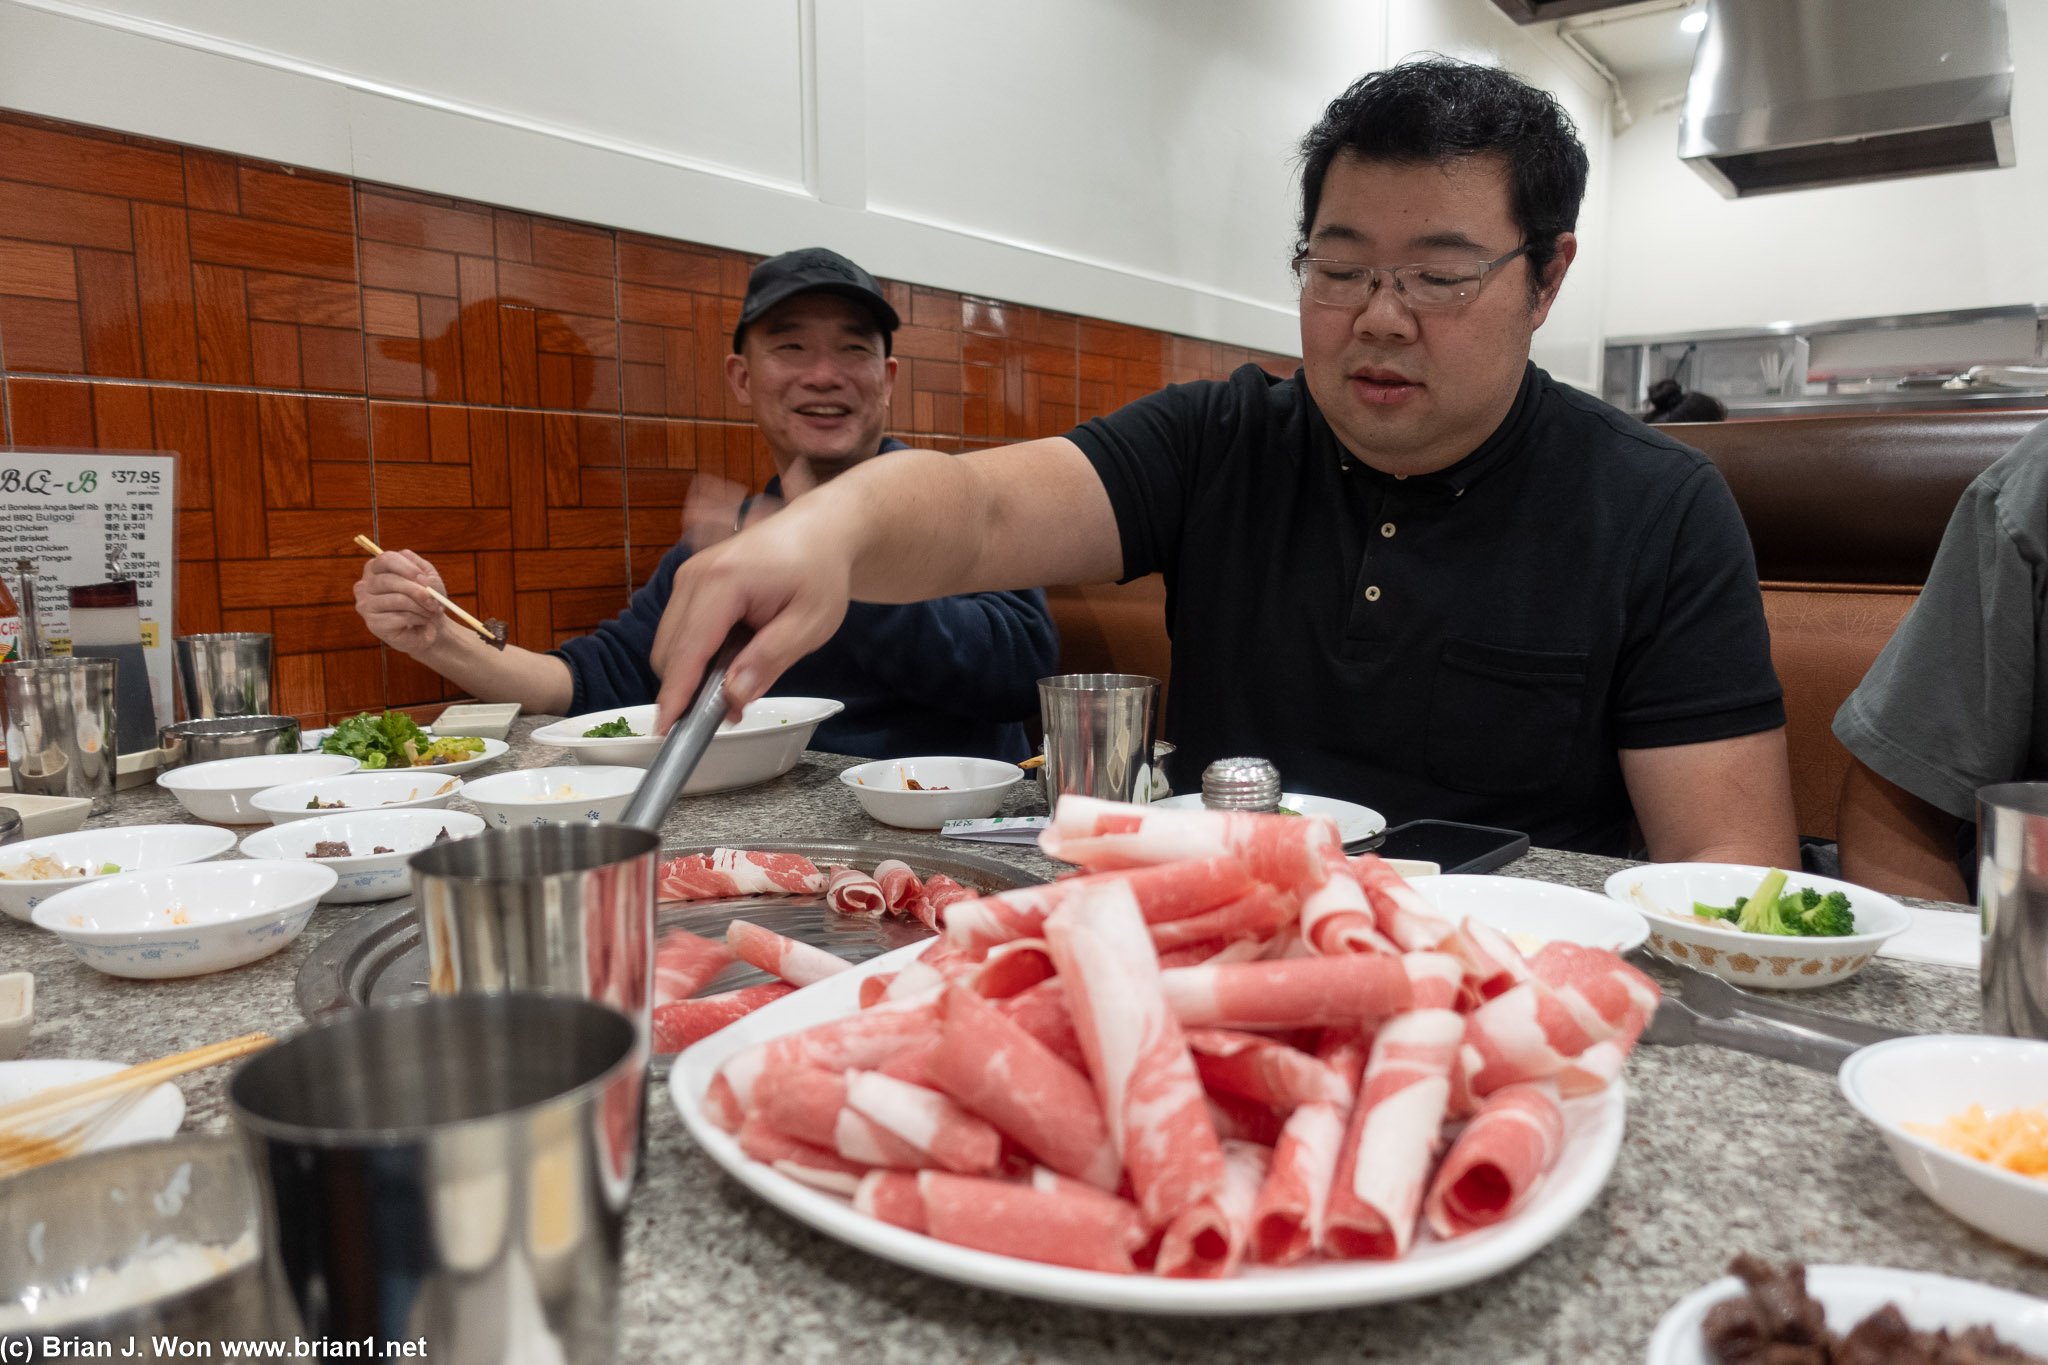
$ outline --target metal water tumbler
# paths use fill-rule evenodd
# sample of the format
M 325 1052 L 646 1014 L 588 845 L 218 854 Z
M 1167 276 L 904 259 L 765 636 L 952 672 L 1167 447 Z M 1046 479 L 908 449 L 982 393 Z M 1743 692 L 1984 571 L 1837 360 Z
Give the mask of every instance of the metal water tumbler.
M 1979 877 L 1978 888 L 1982 941 L 1981 967 L 1982 1027 L 1986 1033 L 2048 1040 L 2048 783 L 2011 783 L 1984 787 L 1977 792 Z
M 436 845 L 414 856 L 410 863 L 428 961 L 428 987 L 436 994 L 529 990 L 592 999 L 622 1011 L 648 1033 L 652 1000 L 652 938 L 660 838 L 647 830 L 615 825 L 562 824 L 489 831 L 473 839 Z
M 90 798 L 94 814 L 111 809 L 119 751 L 116 702 L 117 666 L 112 659 L 58 657 L 0 664 L 0 694 L 5 703 L 7 756 L 16 792 Z
M 1045 778 L 1048 803 L 1055 805 L 1061 795 L 1077 794 L 1119 801 L 1149 800 L 1151 739 L 1161 683 L 1157 679 L 1141 675 L 1111 674 L 1070 674 L 1040 679 L 1038 685 L 1046 748 Z
M 178 637 L 173 642 L 179 684 L 184 697 L 187 717 L 195 720 L 270 713 L 272 693 L 273 637 L 267 633 L 252 632 L 202 633 Z
M 427 1341 L 425 1358 L 439 1365 L 499 1365 L 511 1361 L 606 1365 L 614 1358 L 624 1221 L 639 1161 L 647 1059 L 640 1031 L 619 1012 L 581 1000 L 519 992 L 418 998 L 332 1016 L 254 1057 L 232 1077 L 228 1099 L 262 1188 L 267 1248 L 311 1339 L 371 1345 L 384 1358 L 391 1343 Z

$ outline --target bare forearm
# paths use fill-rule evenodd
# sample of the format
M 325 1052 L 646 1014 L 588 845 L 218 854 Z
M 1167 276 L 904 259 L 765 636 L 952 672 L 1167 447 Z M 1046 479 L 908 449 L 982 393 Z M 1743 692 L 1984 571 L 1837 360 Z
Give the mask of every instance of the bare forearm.
M 482 701 L 516 701 L 525 711 L 541 714 L 562 714 L 570 707 L 574 684 L 567 664 L 560 658 L 509 645 L 502 651 L 491 648 L 470 632 L 448 630 L 431 646 L 413 657 Z
M 1955 836 L 1961 821 L 1880 776 L 1859 761 L 1852 759 L 1838 807 L 1837 834 L 1843 878 L 1885 893 L 1956 902 L 1965 901 L 1968 895 L 1955 860 Z
M 902 603 L 962 593 L 1111 580 L 1120 574 L 1121 550 L 1107 496 L 1078 449 L 1061 437 L 957 457 L 929 451 L 902 451 L 868 461 L 791 505 L 783 515 L 800 519 L 805 535 L 842 542 L 851 567 L 850 590 L 855 600 Z

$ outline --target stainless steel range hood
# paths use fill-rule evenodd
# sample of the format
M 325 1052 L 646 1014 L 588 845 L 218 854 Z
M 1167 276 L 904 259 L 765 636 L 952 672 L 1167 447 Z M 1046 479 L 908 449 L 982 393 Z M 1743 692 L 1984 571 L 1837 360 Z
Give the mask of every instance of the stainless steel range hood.
M 1709 0 L 1709 21 L 1696 53 L 1681 119 L 1679 155 L 1727 198 L 1942 172 L 2010 166 L 2015 161 L 2010 126 L 2011 70 L 2005 0 Z

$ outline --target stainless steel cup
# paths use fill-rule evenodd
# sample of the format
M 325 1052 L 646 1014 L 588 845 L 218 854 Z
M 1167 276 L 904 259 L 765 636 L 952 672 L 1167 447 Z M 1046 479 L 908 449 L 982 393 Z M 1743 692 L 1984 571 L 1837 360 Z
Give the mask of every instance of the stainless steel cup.
M 2009 783 L 1982 788 L 1977 793 L 1982 1012 L 1982 1027 L 1986 1033 L 2048 1040 L 2048 783 Z
M 190 635 L 174 638 L 176 665 L 188 719 L 268 714 L 271 710 L 273 637 L 268 633 L 232 632 Z
M 647 830 L 615 825 L 564 824 L 489 831 L 475 838 L 431 847 L 410 860 L 428 962 L 429 990 L 440 994 L 524 990 L 574 996 L 607 1004 L 633 1018 L 647 1037 L 652 1002 L 652 935 L 660 838 Z
M 1048 803 L 1056 806 L 1059 797 L 1070 793 L 1121 801 L 1149 800 L 1151 739 L 1160 688 L 1160 680 L 1136 674 L 1069 674 L 1038 680 L 1046 752 L 1045 779 Z
M 241 1144 L 226 1136 L 189 1136 L 95 1152 L 32 1170 L 5 1183 L 6 1237 L 0 1237 L 0 1304 L 40 1300 L 39 1324 L 0 1334 L 0 1360 L 37 1360 L 36 1343 L 46 1333 L 73 1341 L 66 1354 L 80 1359 L 99 1352 L 81 1343 L 109 1343 L 103 1354 L 134 1361 L 223 1355 L 223 1343 L 292 1338 L 298 1326 L 288 1295 L 262 1256 L 261 1199 Z M 65 1311 L 64 1295 L 93 1274 L 130 1260 L 140 1246 L 168 1241 L 224 1252 L 225 1270 L 188 1287 L 78 1316 Z M 160 1355 L 157 1346 L 167 1341 L 184 1344 L 183 1356 L 175 1346 Z
M 0 664 L 0 695 L 5 702 L 7 755 L 16 792 L 91 798 L 94 814 L 110 809 L 118 759 L 116 692 L 117 667 L 111 658 L 56 658 Z
M 271 1247 L 309 1338 L 333 1341 L 427 1341 L 426 1358 L 438 1365 L 497 1365 L 513 1359 L 591 1365 L 612 1361 L 625 1211 L 638 1167 L 647 1060 L 639 1031 L 619 1012 L 583 1001 L 525 993 L 422 998 L 334 1015 L 249 1060 L 229 1082 L 230 1108 L 257 1171 Z

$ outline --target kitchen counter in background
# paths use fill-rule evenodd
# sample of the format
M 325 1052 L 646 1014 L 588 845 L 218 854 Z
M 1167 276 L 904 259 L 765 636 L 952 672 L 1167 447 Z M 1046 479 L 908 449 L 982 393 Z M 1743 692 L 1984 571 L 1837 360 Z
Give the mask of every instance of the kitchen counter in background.
M 2048 1264 L 1975 1233 L 1914 1192 L 1828 1076 L 1721 1049 L 1642 1047 L 1630 1059 L 1628 1124 L 1616 1170 L 1601 1197 L 1554 1242 L 1517 1268 L 1462 1290 L 1410 1303 L 1285 1318 L 1172 1320 L 1070 1309 L 957 1286 L 885 1263 L 820 1235 L 771 1208 L 722 1173 L 685 1135 L 657 1074 L 642 1182 L 633 1199 L 621 1302 L 620 1361 L 813 1362 L 1027 1365 L 1072 1361 L 1253 1362 L 1639 1362 L 1657 1318 L 1681 1296 L 1718 1276 L 1734 1251 L 1817 1262 L 1885 1264 L 1962 1276 L 2038 1294 L 2048 1292 Z M 295 976 L 312 948 L 370 906 L 324 907 L 283 953 L 236 971 L 173 982 L 126 982 L 87 969 L 54 939 L 12 919 L 0 920 L 0 970 L 34 970 L 39 1018 L 26 1056 L 141 1060 L 260 1028 L 283 1033 L 301 1023 L 292 1000 Z M 821 837 L 941 845 L 938 836 L 874 825 L 836 778 L 856 760 L 809 752 L 788 775 L 760 787 L 679 801 L 663 828 L 669 844 Z M 1802 1003 L 1920 1031 L 1973 1032 L 1979 1024 L 1974 974 L 1880 959 L 1847 985 L 1806 997 Z M 1597 890 L 1621 860 L 1538 850 L 1501 871 Z M 93 825 L 189 821 L 169 794 L 150 786 L 116 794 L 113 812 Z M 190 1130 L 225 1130 L 224 1069 L 184 1081 Z M 545 717 L 520 721 L 510 755 L 489 772 L 550 764 L 558 754 L 525 738 Z M 1027 847 L 949 842 L 1048 876 L 1059 868 Z M 1013 791 L 1010 814 L 1039 808 L 1035 785 Z

